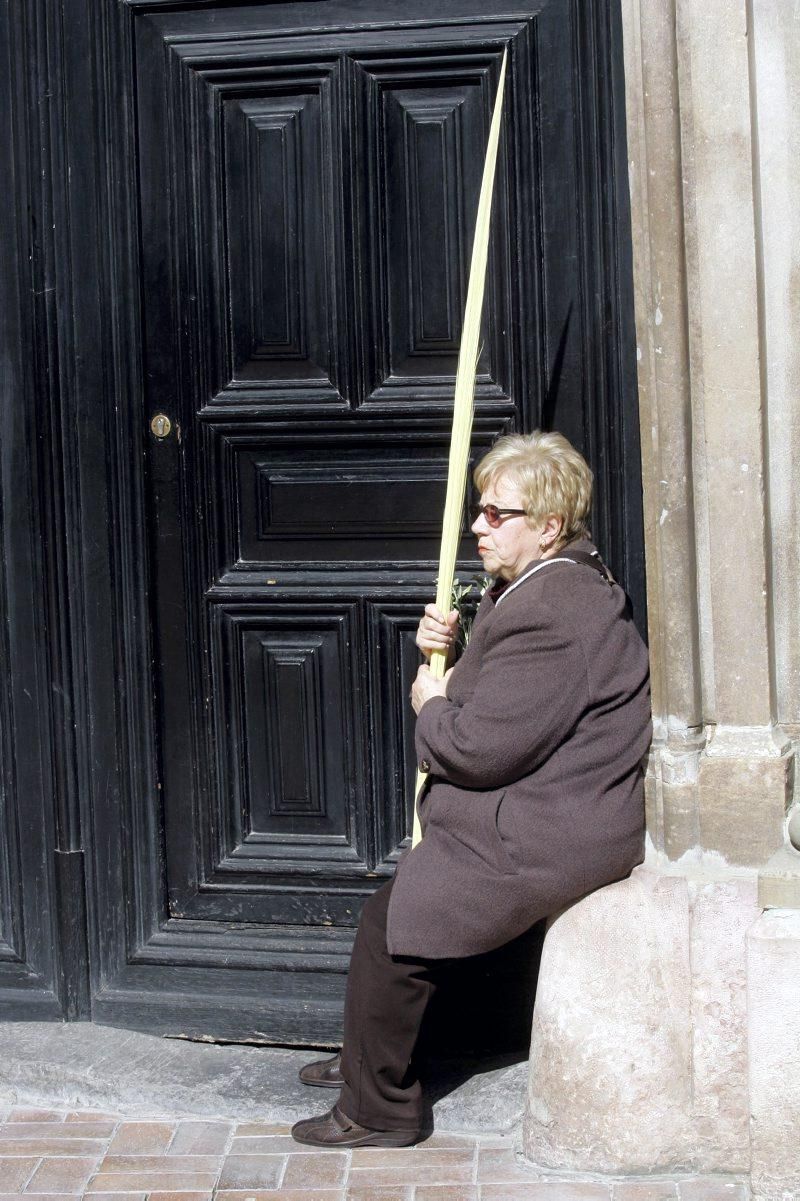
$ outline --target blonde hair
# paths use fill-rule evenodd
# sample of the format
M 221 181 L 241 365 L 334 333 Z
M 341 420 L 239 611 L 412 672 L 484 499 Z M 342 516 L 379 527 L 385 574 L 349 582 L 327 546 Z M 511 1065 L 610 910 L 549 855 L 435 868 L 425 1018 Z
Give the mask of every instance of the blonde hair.
M 488 485 L 501 477 L 513 481 L 519 488 L 528 523 L 534 525 L 550 514 L 562 518 L 562 530 L 554 545 L 559 546 L 588 534 L 587 521 L 592 499 L 593 474 L 584 458 L 563 435 L 553 432 L 547 434 L 538 430 L 526 435 L 508 435 L 499 439 L 476 466 L 473 476 L 476 487 L 482 493 Z

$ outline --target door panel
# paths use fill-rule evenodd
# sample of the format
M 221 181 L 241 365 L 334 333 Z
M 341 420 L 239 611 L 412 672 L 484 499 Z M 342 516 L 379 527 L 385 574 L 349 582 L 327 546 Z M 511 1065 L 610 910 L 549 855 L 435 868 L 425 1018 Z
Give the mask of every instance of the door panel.
M 380 59 L 361 54 L 354 63 L 358 102 L 355 144 L 362 147 L 371 288 L 369 298 L 372 377 L 367 386 L 366 401 L 391 401 L 415 408 L 427 400 L 451 395 L 467 282 L 467 269 L 498 63 L 497 54 L 459 46 L 455 52 L 408 53 L 403 35 L 388 36 Z M 498 332 L 507 325 L 501 281 L 508 278 L 508 233 L 504 175 L 501 167 L 498 180 L 488 290 L 493 302 L 485 307 L 477 396 L 481 401 L 509 399 L 508 345 Z M 395 43 L 396 58 L 385 53 Z
M 342 156 L 338 153 L 340 90 L 338 63 L 329 70 L 298 64 L 294 70 L 266 74 L 256 95 L 236 96 L 222 103 L 221 130 L 225 151 L 222 166 L 223 196 L 212 197 L 213 211 L 220 214 L 219 200 L 224 200 L 223 254 L 229 291 L 224 317 L 230 339 L 230 378 L 220 382 L 219 391 L 249 385 L 273 399 L 302 385 L 317 399 L 340 399 L 335 357 L 336 281 L 343 274 L 329 255 L 337 244 L 341 245 L 342 203 L 336 179 Z
M 140 104 L 140 221 L 155 234 L 141 245 L 146 280 L 171 280 L 153 305 L 143 355 L 174 370 L 146 381 L 146 411 L 167 413 L 179 435 L 149 442 L 157 661 L 164 686 L 159 722 L 170 917 L 268 925 L 354 928 L 365 895 L 390 872 L 408 837 L 413 771 L 407 682 L 399 715 L 395 680 L 384 671 L 376 689 L 395 724 L 387 730 L 368 675 L 386 628 L 368 609 L 377 587 L 383 604 L 402 601 L 400 571 L 414 572 L 419 600 L 406 611 L 406 643 L 437 558 L 449 447 L 440 416 L 425 409 L 452 396 L 480 173 L 502 43 L 470 45 L 470 28 L 450 29 L 446 46 L 422 44 L 420 29 L 270 37 L 273 12 L 265 5 L 259 35 L 241 40 L 235 12 L 219 12 L 220 37 L 194 41 L 182 14 L 140 19 L 137 46 Z M 500 175 L 490 291 L 481 372 L 480 401 L 487 411 L 475 445 L 485 445 L 515 414 L 502 283 L 509 275 L 509 205 Z M 210 327 L 218 353 L 212 366 L 205 350 Z M 466 529 L 462 558 L 472 557 Z
M 410 436 L 402 442 L 397 431 L 383 428 L 371 440 L 351 438 L 336 429 L 321 434 L 310 429 L 304 439 L 295 430 L 287 438 L 278 431 L 270 438 L 262 436 L 254 448 L 251 435 L 228 435 L 228 454 L 234 458 L 235 494 L 239 519 L 236 535 L 239 557 L 225 565 L 230 570 L 351 568 L 355 566 L 380 567 L 387 563 L 416 565 L 420 559 L 432 562 L 438 557 L 443 496 L 446 487 L 448 447 L 442 437 L 435 445 L 417 446 Z M 469 554 L 469 536 L 465 529 L 463 555 Z

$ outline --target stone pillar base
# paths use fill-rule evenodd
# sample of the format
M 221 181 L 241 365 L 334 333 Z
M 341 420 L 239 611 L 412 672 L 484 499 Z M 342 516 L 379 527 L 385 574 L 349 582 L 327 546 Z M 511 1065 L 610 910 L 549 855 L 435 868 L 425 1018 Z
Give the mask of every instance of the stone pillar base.
M 533 1023 L 528 1101 L 522 1142 L 526 1156 L 539 1167 L 633 1175 L 661 1172 L 748 1173 L 750 1169 L 747 1039 L 746 934 L 759 918 L 756 878 L 690 878 L 662 873 L 648 865 L 636 868 L 629 879 L 593 893 L 551 920 L 544 946 Z
M 730 867 L 758 868 L 783 847 L 786 815 L 793 797 L 793 752 L 789 740 L 777 727 L 739 727 L 717 726 L 704 731 L 694 729 L 670 730 L 668 738 L 653 743 L 647 774 L 647 828 L 656 848 L 674 862 L 688 852 L 717 852 Z
M 758 867 L 783 846 L 786 814 L 791 801 L 793 757 L 788 739 L 774 727 L 750 728 L 717 726 L 699 762 L 699 843 L 705 850 L 720 852 L 730 864 Z

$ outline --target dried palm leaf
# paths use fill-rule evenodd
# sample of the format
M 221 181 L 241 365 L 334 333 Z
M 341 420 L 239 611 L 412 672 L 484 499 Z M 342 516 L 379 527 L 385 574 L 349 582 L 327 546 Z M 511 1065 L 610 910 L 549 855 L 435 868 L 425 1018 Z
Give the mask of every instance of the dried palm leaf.
M 490 222 L 508 51 L 504 51 L 488 141 L 479 199 L 455 388 L 452 430 L 436 599 L 437 608 L 444 613 L 449 612 L 456 558 L 461 535 L 463 506 L 465 498 L 474 404 L 474 397 L 490 232 Z M 418 771 L 414 791 L 415 801 L 412 846 L 417 844 L 422 836 L 415 803 L 427 775 Z M 431 657 L 431 673 L 438 680 L 445 675 L 447 654 L 443 651 L 434 651 Z

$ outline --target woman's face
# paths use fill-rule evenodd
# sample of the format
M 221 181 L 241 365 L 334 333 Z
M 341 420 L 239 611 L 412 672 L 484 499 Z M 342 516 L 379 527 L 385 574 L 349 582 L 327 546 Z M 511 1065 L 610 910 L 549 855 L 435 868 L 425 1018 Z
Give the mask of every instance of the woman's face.
M 478 540 L 478 550 L 487 573 L 510 581 L 516 578 L 529 563 L 542 557 L 540 540 L 545 529 L 545 522 L 532 528 L 523 514 L 502 516 L 500 525 L 495 528 L 489 525 L 482 512 L 471 526 Z M 518 486 L 509 479 L 499 476 L 489 483 L 480 498 L 480 505 L 494 504 L 501 509 L 511 508 L 516 509 L 524 508 Z

